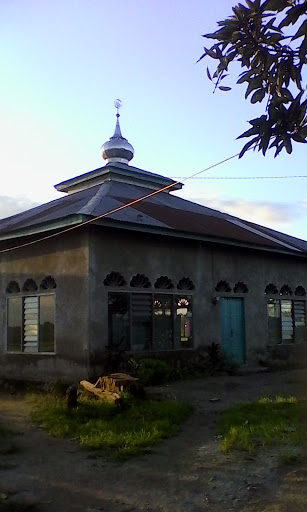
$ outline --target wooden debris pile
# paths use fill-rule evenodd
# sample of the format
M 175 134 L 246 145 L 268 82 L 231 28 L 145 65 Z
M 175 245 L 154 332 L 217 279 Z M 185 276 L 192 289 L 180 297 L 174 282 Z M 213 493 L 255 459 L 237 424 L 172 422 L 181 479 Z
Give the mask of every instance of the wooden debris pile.
M 93 394 L 99 398 L 105 400 L 105 399 L 114 401 L 116 403 L 120 403 L 120 392 L 133 391 L 140 388 L 139 379 L 124 373 L 112 373 L 111 375 L 99 377 L 96 383 L 93 384 L 85 380 L 80 381 L 80 385 L 87 391 Z

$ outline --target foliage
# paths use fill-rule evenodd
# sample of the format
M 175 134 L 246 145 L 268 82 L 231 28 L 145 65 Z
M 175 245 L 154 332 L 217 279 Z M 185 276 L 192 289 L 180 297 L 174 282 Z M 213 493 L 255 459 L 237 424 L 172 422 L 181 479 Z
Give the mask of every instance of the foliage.
M 0 422 L 0 441 L 12 433 L 11 432 L 6 426 L 3 426 Z
M 202 36 L 217 41 L 213 46 L 205 50 L 199 61 L 205 57 L 209 57 L 218 63 L 213 75 L 207 70 L 208 77 L 214 84 L 215 90 L 230 91 L 230 87 L 220 84 L 226 78 L 230 63 L 239 62 L 243 70 L 236 83 L 247 85 L 245 98 L 250 97 L 251 104 L 266 101 L 265 114 L 249 121 L 251 128 L 237 138 L 251 138 L 241 151 L 240 158 L 250 148 L 258 149 L 264 156 L 268 149 L 275 148 L 275 157 L 285 148 L 288 154 L 292 152 L 292 142 L 307 143 L 307 102 L 305 94 L 306 84 L 303 84 L 302 71 L 307 62 L 307 0 L 245 0 L 246 6 L 240 3 L 232 9 L 233 15 L 222 21 L 218 22 L 219 28 L 216 32 Z
M 141 360 L 141 361 L 137 370 L 137 375 L 140 380 L 144 386 L 161 385 L 168 381 L 171 375 L 171 369 L 169 365 L 166 361 L 158 359 L 151 359 L 149 358 Z
M 216 369 L 219 367 L 223 366 L 224 361 L 221 353 L 219 344 L 214 342 L 213 342 L 208 346 L 207 351 L 210 359 L 210 363 L 211 363 L 214 369 Z
M 219 427 L 220 433 L 224 436 L 220 446 L 222 452 L 227 452 L 234 449 L 246 451 L 251 454 L 255 453 L 256 446 L 285 445 L 306 445 L 307 441 L 306 429 L 304 426 L 303 415 L 306 408 L 306 402 L 298 402 L 295 397 L 276 397 L 275 399 L 267 398 L 263 398 L 250 404 L 246 404 L 235 407 L 226 411 L 222 415 L 221 422 Z
M 80 397 L 77 409 L 67 410 L 65 400 L 57 398 L 51 395 L 35 395 L 33 400 L 34 408 L 31 415 L 31 419 L 56 437 L 67 437 L 78 441 L 82 447 L 89 449 L 99 449 L 110 454 L 114 459 L 149 452 L 152 446 L 162 439 L 173 435 L 182 421 L 189 415 L 190 406 L 172 401 L 159 402 L 148 400 L 137 400 L 130 397 L 124 397 L 125 407 L 116 407 L 114 404 L 84 397 Z

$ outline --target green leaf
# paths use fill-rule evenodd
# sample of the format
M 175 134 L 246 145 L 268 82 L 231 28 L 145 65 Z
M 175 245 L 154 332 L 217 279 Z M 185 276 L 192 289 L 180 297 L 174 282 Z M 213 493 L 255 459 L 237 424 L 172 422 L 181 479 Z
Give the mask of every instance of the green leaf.
M 251 148 L 252 145 L 255 144 L 255 148 L 260 136 L 257 136 L 246 144 L 245 145 L 242 149 L 240 153 L 238 159 L 242 158 L 246 151 Z
M 295 142 L 303 143 L 307 143 L 307 142 L 306 138 L 304 138 L 297 133 L 298 134 L 292 134 L 291 137 Z
M 249 81 L 249 80 L 254 73 L 254 70 L 250 70 L 246 72 L 243 72 L 240 77 L 237 81 L 237 84 L 241 84 L 245 82 L 245 81 Z
M 266 0 L 263 5 L 263 10 L 274 11 L 280 11 L 284 9 L 289 6 L 288 0 Z
M 296 33 L 291 39 L 292 41 L 303 36 L 307 37 L 307 20 L 305 20 L 300 27 Z
M 259 127 L 255 127 L 251 128 L 239 136 L 238 135 L 237 140 L 243 138 L 249 137 L 253 135 L 259 134 L 259 131 L 260 133 Z
M 286 102 L 293 101 L 294 99 L 293 97 L 292 94 L 289 89 L 285 88 L 282 88 L 281 91 L 282 96 L 288 101 Z
M 307 36 L 306 36 L 303 41 L 300 47 L 299 52 L 299 56 L 301 64 L 306 63 L 307 45 Z
M 262 78 L 260 77 L 255 77 L 257 78 L 252 78 L 249 83 L 248 87 L 245 94 L 245 100 L 253 90 L 258 89 L 262 87 Z
M 196 63 L 200 62 L 203 58 L 207 56 L 207 53 L 203 53 L 200 58 L 196 61 Z
M 292 147 L 291 140 L 288 134 L 286 132 L 282 134 L 283 139 L 285 148 L 288 154 L 291 154 L 292 152 Z
M 263 98 L 264 99 L 266 91 L 264 90 L 266 89 L 260 89 L 256 91 L 251 98 L 251 103 L 254 104 L 258 102 L 262 102 Z
M 207 75 L 210 81 L 212 81 L 211 75 L 208 66 L 207 68 Z
M 305 126 L 304 127 L 300 129 L 299 133 L 301 137 L 306 138 L 307 138 L 307 125 Z
M 246 3 L 251 10 L 254 10 L 255 6 L 254 2 L 253 2 L 250 0 L 245 0 L 246 2 Z
M 204 46 L 205 54 L 206 54 L 210 56 L 210 57 L 214 59 L 218 59 L 218 57 L 216 53 L 217 52 L 215 52 L 211 49 L 206 49 Z
M 230 91 L 231 89 L 231 87 L 225 86 L 219 86 L 218 88 L 223 91 Z

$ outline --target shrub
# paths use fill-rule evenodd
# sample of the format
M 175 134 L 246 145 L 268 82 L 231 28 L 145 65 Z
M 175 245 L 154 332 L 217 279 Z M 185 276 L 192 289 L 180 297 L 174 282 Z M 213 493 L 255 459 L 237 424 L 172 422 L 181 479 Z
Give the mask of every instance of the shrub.
M 143 359 L 140 363 L 137 372 L 138 377 L 141 381 L 144 386 L 156 385 L 163 384 L 169 380 L 171 373 L 171 368 L 167 362 L 159 359 Z

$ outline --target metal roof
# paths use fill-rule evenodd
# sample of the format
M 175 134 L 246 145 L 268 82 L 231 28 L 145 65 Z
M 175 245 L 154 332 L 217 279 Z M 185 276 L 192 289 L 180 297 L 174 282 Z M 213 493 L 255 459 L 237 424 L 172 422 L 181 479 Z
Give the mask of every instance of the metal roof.
M 241 245 L 273 251 L 307 255 L 307 242 L 276 231 L 200 205 L 186 200 L 172 194 L 159 193 L 107 216 L 98 222 L 128 229 L 156 232 L 183 237 L 202 239 L 236 245 Z M 5 219 L 0 220 L 0 240 L 46 231 L 61 226 L 99 216 L 153 192 L 152 187 L 146 188 L 143 180 L 140 186 L 131 182 L 123 183 L 122 178 L 118 181 L 110 175 L 103 183 L 88 187 L 66 196 Z M 152 184 L 153 178 L 148 177 Z

